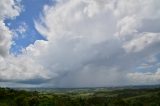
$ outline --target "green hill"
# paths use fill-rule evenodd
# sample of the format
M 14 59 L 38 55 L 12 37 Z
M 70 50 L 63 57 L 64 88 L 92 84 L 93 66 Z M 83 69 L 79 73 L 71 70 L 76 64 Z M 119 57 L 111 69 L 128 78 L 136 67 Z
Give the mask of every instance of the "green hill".
M 104 89 L 106 88 L 101 89 L 97 88 L 93 89 L 81 89 L 79 90 L 77 89 L 57 91 L 53 91 L 51 90 L 50 92 L 40 91 L 39 90 L 35 91 L 18 90 L 7 88 L 0 88 L 0 106 L 160 106 L 160 88 L 145 88 L 133 89 L 129 88 L 119 89 Z

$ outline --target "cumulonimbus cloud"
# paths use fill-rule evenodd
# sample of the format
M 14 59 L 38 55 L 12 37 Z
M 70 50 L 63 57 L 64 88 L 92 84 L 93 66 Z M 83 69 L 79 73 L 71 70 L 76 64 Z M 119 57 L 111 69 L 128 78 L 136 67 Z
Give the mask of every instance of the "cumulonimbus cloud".
M 122 84 L 125 82 L 129 85 L 127 74 L 133 71 L 140 71 L 135 69 L 146 60 L 149 56 L 159 53 L 159 30 L 155 31 L 150 31 L 149 29 L 153 22 L 158 20 L 160 16 L 159 13 L 160 9 L 158 6 L 159 1 L 157 0 L 140 1 L 126 0 L 113 1 L 99 0 L 92 0 L 88 1 L 80 0 L 69 1 L 61 0 L 56 5 L 52 6 L 45 6 L 43 16 L 41 17 L 41 21 L 35 22 L 35 26 L 40 33 L 45 36 L 48 40 L 44 52 L 37 50 L 36 46 L 31 49 L 36 50 L 43 54 L 38 58 L 40 62 L 50 70 L 58 76 L 53 80 L 57 84 L 61 86 L 65 85 L 80 86 L 78 85 L 85 86 L 89 85 L 90 86 L 103 86 L 113 84 Z M 146 28 L 146 21 L 151 22 L 150 24 L 147 24 L 148 28 Z
M 55 4 L 49 7 L 48 5 L 44 6 L 43 15 L 41 16 L 39 21 L 35 21 L 35 26 L 38 32 L 42 34 L 48 40 L 38 40 L 23 50 L 23 54 L 21 56 L 28 59 L 28 61 L 33 61 L 34 67 L 29 66 L 24 66 L 31 70 L 37 69 L 41 68 L 41 71 L 27 71 L 20 75 L 24 76 L 30 74 L 33 76 L 31 77 L 27 77 L 26 80 L 33 79 L 37 79 L 42 78 L 47 80 L 44 85 L 61 87 L 96 86 L 122 85 L 127 84 L 138 84 L 138 81 L 133 83 L 131 80 L 134 80 L 135 75 L 134 73 L 138 71 L 146 71 L 136 69 L 142 64 L 148 63 L 149 64 L 147 59 L 150 57 L 156 58 L 154 63 L 158 64 L 159 62 L 158 58 L 155 56 L 159 55 L 160 49 L 159 43 L 160 43 L 159 35 L 160 29 L 156 29 L 160 26 L 159 24 L 154 25 L 152 24 L 160 22 L 160 4 L 159 0 L 149 0 L 145 1 L 133 0 L 111 0 L 113 1 L 105 0 L 60 0 Z M 156 83 L 158 80 L 152 80 L 151 83 Z M 21 77 L 17 77 L 19 78 L 14 80 L 21 80 Z M 20 60 L 18 57 L 14 60 Z M 154 68 L 158 68 L 157 64 Z M 12 79 L 9 75 L 8 79 Z M 6 79 L 5 74 L 3 79 Z M 21 72 L 15 71 L 19 74 Z M 16 74 L 9 74 L 14 76 Z M 155 27 L 155 30 L 152 28 Z M 26 62 L 24 65 L 28 63 Z

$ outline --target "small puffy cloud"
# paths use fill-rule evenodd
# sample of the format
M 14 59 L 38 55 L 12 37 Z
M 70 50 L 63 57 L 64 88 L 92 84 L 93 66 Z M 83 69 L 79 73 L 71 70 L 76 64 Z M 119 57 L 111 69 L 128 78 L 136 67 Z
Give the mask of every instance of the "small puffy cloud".
M 25 34 L 28 29 L 28 25 L 24 22 L 23 22 L 17 27 L 19 28 L 14 28 L 16 29 L 12 30 L 13 38 L 16 39 L 20 39 L 25 37 L 27 35 Z

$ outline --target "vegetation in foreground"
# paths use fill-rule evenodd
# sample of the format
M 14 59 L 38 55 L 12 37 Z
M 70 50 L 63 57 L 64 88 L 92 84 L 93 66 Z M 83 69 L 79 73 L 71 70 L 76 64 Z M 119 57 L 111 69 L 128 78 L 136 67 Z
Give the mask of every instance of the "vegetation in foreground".
M 160 106 L 160 88 L 140 89 L 127 89 L 107 90 L 96 90 L 91 92 L 87 91 L 79 91 L 73 92 L 75 91 L 69 92 L 48 92 L 50 93 L 45 92 L 29 91 L 21 90 L 17 90 L 6 88 L 0 88 L 0 106 Z

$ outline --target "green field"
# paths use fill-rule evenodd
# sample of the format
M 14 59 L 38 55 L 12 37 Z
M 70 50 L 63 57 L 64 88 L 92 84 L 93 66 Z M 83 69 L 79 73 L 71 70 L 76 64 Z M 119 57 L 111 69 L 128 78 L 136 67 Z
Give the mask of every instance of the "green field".
M 0 106 L 160 106 L 160 88 L 158 87 L 156 88 L 91 88 L 71 89 L 22 89 L 16 89 L 4 88 L 0 88 Z

